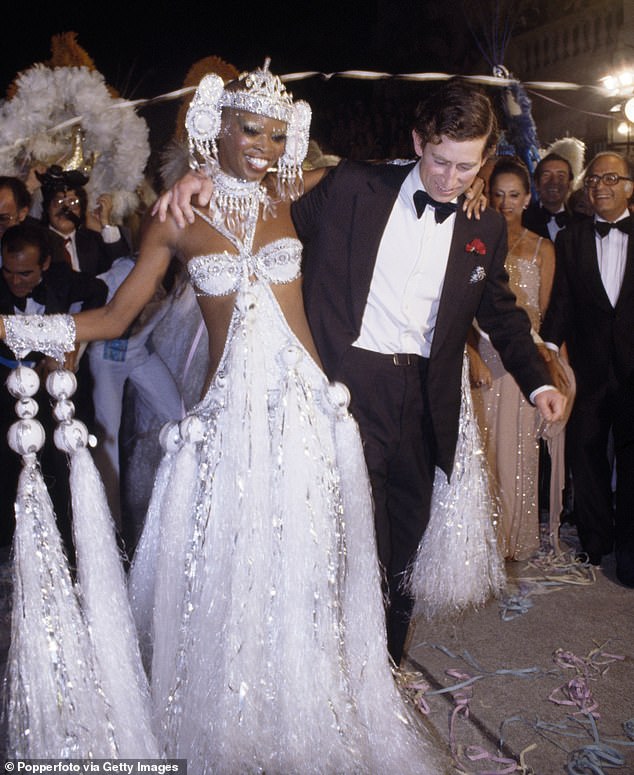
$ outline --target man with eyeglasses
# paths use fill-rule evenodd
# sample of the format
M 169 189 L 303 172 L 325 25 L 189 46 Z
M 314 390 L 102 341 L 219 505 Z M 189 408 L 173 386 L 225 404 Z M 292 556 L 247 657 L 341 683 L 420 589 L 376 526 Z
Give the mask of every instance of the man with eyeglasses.
M 584 183 L 594 214 L 592 218 L 572 224 L 558 235 L 556 242 L 556 270 L 551 298 L 541 331 L 542 338 L 554 348 L 566 343 L 577 383 L 577 395 L 568 424 L 566 443 L 575 489 L 575 518 L 582 547 L 590 563 L 599 565 L 603 557 L 615 550 L 617 579 L 624 585 L 634 588 L 634 234 L 629 204 L 634 188 L 632 169 L 623 156 L 610 151 L 597 154 L 588 167 Z M 608 450 L 612 440 L 616 470 L 616 492 L 612 491 L 612 464 Z
M 112 201 L 108 195 L 102 195 L 98 201 L 96 230 L 87 226 L 87 196 L 85 188 L 88 178 L 77 170 L 66 171 L 54 164 L 43 173 L 35 172 L 42 188 L 42 223 L 49 227 L 53 261 L 66 261 L 74 268 L 95 276 L 108 270 L 116 258 L 130 255 L 130 249 L 119 227 L 110 223 Z

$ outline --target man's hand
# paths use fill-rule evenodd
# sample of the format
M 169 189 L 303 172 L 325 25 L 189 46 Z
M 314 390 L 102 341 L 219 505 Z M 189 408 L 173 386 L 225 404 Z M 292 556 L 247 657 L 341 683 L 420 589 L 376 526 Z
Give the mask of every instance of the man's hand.
M 46 173 L 47 165 L 41 163 L 37 163 L 30 167 L 26 178 L 24 182 L 30 194 L 34 194 L 41 186 L 39 179 L 37 178 L 36 171 L 41 174 Z
M 213 190 L 213 185 L 210 178 L 201 173 L 193 171 L 189 171 L 181 178 L 167 191 L 158 198 L 152 209 L 152 216 L 158 214 L 160 222 L 165 222 L 168 208 L 180 229 L 194 222 L 195 216 L 190 202 L 194 196 L 198 195 L 198 203 L 202 208 L 209 204 Z
M 469 219 L 473 216 L 479 221 L 480 215 L 486 208 L 488 203 L 486 196 L 482 193 L 484 189 L 484 180 L 480 177 L 476 175 L 469 189 L 466 190 L 465 197 L 462 208 L 466 213 Z
M 111 224 L 111 215 L 113 207 L 113 199 L 111 193 L 102 193 L 97 200 L 97 205 L 95 209 L 95 214 L 99 219 L 101 228 Z
M 567 400 L 565 396 L 556 389 L 548 389 L 537 394 L 534 398 L 535 404 L 541 414 L 543 419 L 548 423 L 553 423 L 562 419 L 564 415 Z
M 113 206 L 113 201 L 111 193 L 102 193 L 97 199 L 96 205 L 94 209 L 86 213 L 86 226 L 92 230 L 100 232 L 104 226 L 110 225 L 110 218 Z

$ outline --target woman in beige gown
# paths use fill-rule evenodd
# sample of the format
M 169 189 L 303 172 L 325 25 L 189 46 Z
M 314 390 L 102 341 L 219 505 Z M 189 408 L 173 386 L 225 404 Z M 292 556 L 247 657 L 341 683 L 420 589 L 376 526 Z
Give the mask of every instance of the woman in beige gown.
M 487 457 L 492 484 L 499 503 L 499 541 L 505 557 L 516 560 L 526 560 L 540 548 L 538 489 L 539 448 L 536 409 L 522 394 L 513 378 L 505 369 L 497 353 L 484 332 L 475 329 L 469 351 L 474 407 Z M 518 159 L 502 158 L 496 164 L 491 174 L 489 190 L 491 203 L 506 219 L 509 245 L 506 264 L 511 286 L 519 303 L 528 313 L 536 339 L 550 294 L 554 270 L 554 250 L 551 242 L 522 227 L 522 213 L 530 201 L 530 180 L 527 168 Z

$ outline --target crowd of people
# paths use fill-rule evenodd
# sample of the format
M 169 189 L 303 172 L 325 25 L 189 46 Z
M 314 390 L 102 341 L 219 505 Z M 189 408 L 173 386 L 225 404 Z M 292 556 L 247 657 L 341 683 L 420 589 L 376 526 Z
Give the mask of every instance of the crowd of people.
M 573 170 L 561 155 L 544 156 L 532 178 L 519 158 L 505 156 L 490 164 L 485 208 L 479 174 L 498 147 L 499 125 L 487 92 L 457 77 L 424 92 L 408 134 L 416 158 L 402 162 L 402 131 L 386 117 L 365 116 L 348 159 L 306 169 L 312 111 L 304 101 L 295 101 L 266 65 L 227 83 L 212 73 L 201 81 L 186 115 L 192 170 L 161 196 L 141 228 L 138 252 L 123 227 L 112 225 L 108 191 L 88 213 L 82 174 L 54 166 L 38 173 L 38 197 L 16 178 L 0 178 L 2 369 L 30 366 L 44 377 L 59 367 L 50 354 L 65 351 L 65 367 L 78 374 L 77 412 L 103 445 L 98 463 L 120 534 L 126 533 L 120 486 L 125 461 L 119 453 L 127 383 L 134 384 L 161 425 L 162 461 L 145 476 L 154 482 L 142 531 L 128 531 L 129 592 L 152 694 L 148 700 L 157 752 L 187 761 L 193 772 L 441 773 L 447 757 L 418 722 L 394 680 L 404 655 L 417 589 L 403 584 L 434 511 L 451 501 L 465 467 L 464 424 L 477 422 L 495 514 L 500 557 L 523 561 L 541 550 L 539 470 L 547 464 L 556 491 L 549 504 L 559 520 L 564 487 L 569 489 L 583 554 L 578 560 L 596 565 L 615 550 L 619 582 L 634 587 L 633 471 L 634 367 L 630 293 L 634 293 L 634 246 L 629 203 L 634 185 L 631 164 L 616 152 L 602 152 L 589 162 L 583 176 L 585 214 L 570 211 Z M 44 451 L 41 460 L 71 565 L 74 561 L 67 470 L 48 473 Z M 12 537 L 13 501 L 26 497 L 17 485 L 18 455 L 3 447 L 3 526 L 5 543 Z M 178 311 L 184 284 L 197 300 L 195 338 L 190 325 L 161 325 Z M 198 401 L 184 401 L 183 382 L 197 354 L 205 372 Z M 11 746 L 44 757 L 60 755 L 19 739 L 24 719 L 10 719 Z M 188 354 L 180 374 L 160 354 L 166 349 Z M 51 453 L 55 423 L 59 418 L 54 409 L 44 425 Z M 14 410 L 7 394 L 3 422 L 6 433 Z M 462 370 L 469 369 L 472 390 L 466 403 Z M 350 116 L 331 120 L 333 135 Z M 442 591 L 442 561 L 433 564 Z M 395 154 L 400 163 L 376 161 Z

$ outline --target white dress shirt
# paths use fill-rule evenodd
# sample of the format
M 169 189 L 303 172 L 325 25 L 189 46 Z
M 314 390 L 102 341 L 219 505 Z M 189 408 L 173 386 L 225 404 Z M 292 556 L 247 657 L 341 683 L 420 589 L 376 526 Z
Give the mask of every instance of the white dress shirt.
M 415 191 L 423 188 L 418 163 L 405 179 L 393 207 L 380 243 L 359 337 L 353 344 L 358 347 L 380 353 L 412 353 L 429 358 L 456 215 L 452 214 L 441 223 L 436 223 L 434 209 L 428 205 L 419 220 L 413 200 Z
M 555 215 L 561 212 L 565 212 L 565 208 L 563 206 L 554 214 L 552 214 L 547 224 L 547 229 L 549 233 L 550 239 L 554 244 L 555 239 L 560 230 L 561 230 L 565 227 L 558 224 L 555 218 Z
M 613 307 L 616 305 L 620 292 L 626 265 L 628 242 L 628 235 L 620 230 L 612 228 L 605 237 L 601 238 L 599 234 L 595 232 L 595 238 L 599 271 L 607 294 Z M 626 217 L 631 213 L 626 209 L 616 221 Z M 597 216 L 594 220 L 599 221 L 605 220 Z

